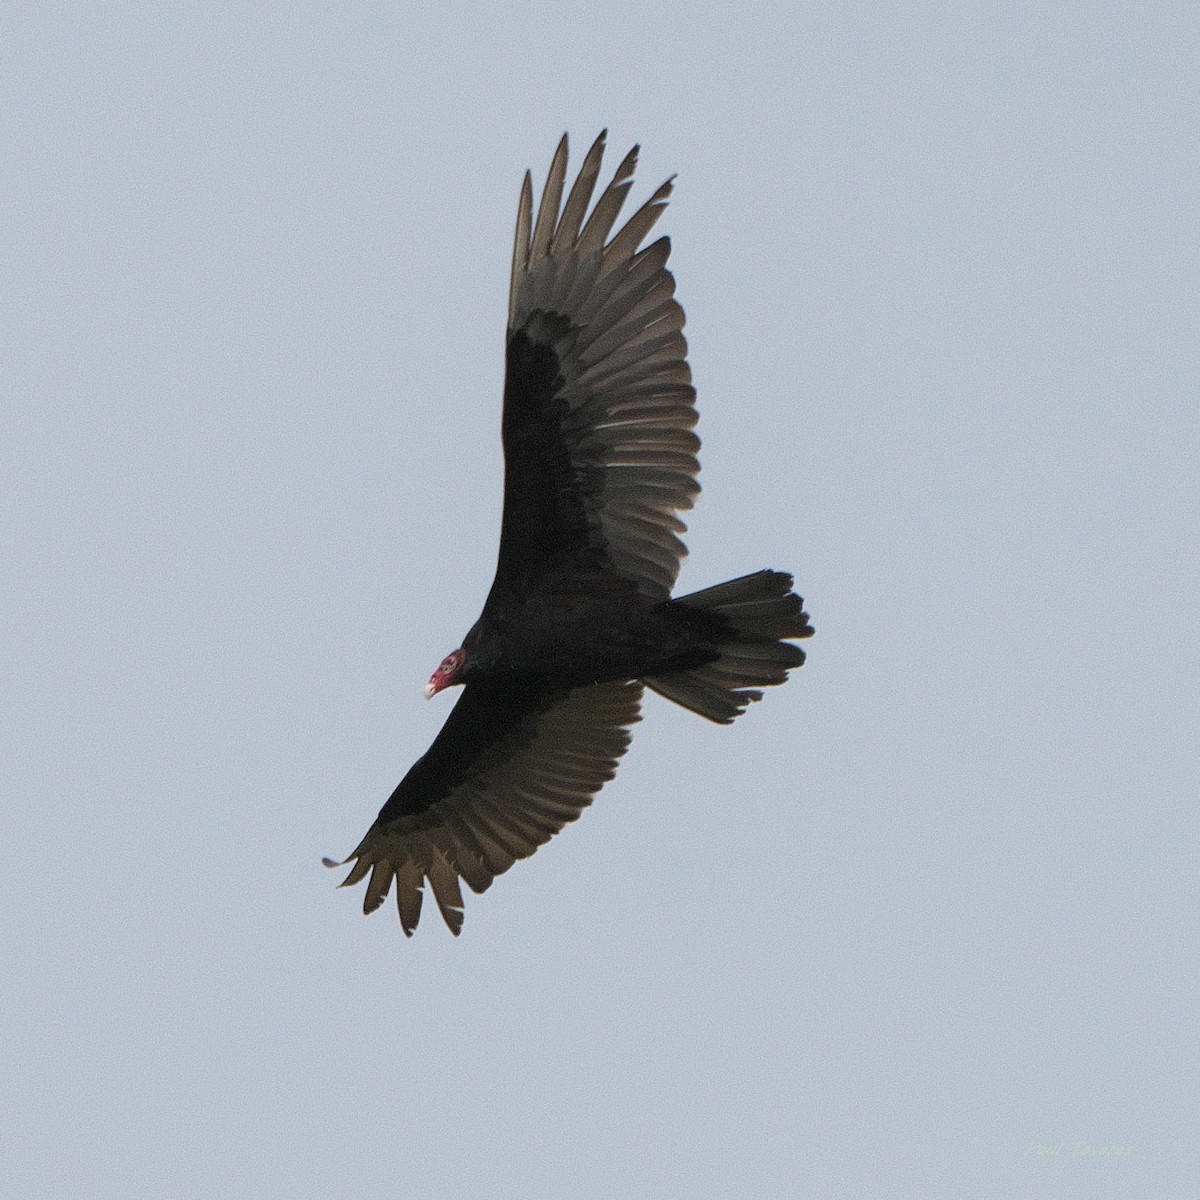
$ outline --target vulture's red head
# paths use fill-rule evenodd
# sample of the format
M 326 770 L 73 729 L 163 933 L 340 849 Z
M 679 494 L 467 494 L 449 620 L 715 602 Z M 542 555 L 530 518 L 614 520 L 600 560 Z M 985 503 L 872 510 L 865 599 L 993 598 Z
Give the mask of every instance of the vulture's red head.
M 424 690 L 425 697 L 429 699 L 442 690 L 461 682 L 461 676 L 466 664 L 466 652 L 460 648 L 447 655 L 430 678 Z

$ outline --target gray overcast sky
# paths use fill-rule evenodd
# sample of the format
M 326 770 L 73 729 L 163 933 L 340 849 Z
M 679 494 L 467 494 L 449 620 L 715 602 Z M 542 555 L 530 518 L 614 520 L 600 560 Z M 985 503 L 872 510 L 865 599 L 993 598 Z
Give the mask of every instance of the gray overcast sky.
M 1198 263 L 1200 12 L 1193 3 L 638 5 L 403 5 L 380 0 L 331 6 L 6 5 L 0 23 L 3 579 L 0 1162 L 11 1196 L 838 1197 L 1162 1197 L 1188 1194 L 1199 1176 L 1196 1047 Z M 523 169 L 542 175 L 564 128 L 578 156 L 607 125 L 611 167 L 634 140 L 645 146 L 635 200 L 678 171 L 667 217 L 702 413 L 704 495 L 692 516 L 683 591 L 766 565 L 793 569 L 817 626 L 808 666 L 727 730 L 650 697 L 629 757 L 580 822 L 476 898 L 457 941 L 430 915 L 408 943 L 390 907 L 368 920 L 318 859 L 348 853 L 451 706 L 420 687 L 478 614 L 494 565 L 500 506 L 499 408 L 511 227 Z

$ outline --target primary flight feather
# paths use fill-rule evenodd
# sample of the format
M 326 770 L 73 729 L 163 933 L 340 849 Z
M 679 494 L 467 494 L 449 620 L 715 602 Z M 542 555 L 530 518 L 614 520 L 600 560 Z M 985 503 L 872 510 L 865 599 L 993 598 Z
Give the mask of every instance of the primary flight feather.
M 564 203 L 568 141 L 558 144 L 534 219 L 531 177 L 526 172 L 519 202 L 510 290 L 502 426 L 505 472 L 503 515 L 496 575 L 479 620 L 429 678 L 427 697 L 458 683 L 464 690 L 430 749 L 412 766 L 348 861 L 354 864 L 343 886 L 367 881 L 364 912 L 379 908 L 393 886 L 402 927 L 411 936 L 418 923 L 426 880 L 447 926 L 458 935 L 464 918 L 460 879 L 477 893 L 577 817 L 614 773 L 638 719 L 643 685 L 710 720 L 727 724 L 806 657 L 792 642 L 814 632 L 787 573 L 764 570 L 673 600 L 670 595 L 685 550 L 679 516 L 699 492 L 695 401 L 666 236 L 641 247 L 666 205 L 672 185 L 666 181 L 614 235 L 613 229 L 632 181 L 638 147 L 629 152 L 589 213 L 606 141 L 602 133 L 589 151 Z

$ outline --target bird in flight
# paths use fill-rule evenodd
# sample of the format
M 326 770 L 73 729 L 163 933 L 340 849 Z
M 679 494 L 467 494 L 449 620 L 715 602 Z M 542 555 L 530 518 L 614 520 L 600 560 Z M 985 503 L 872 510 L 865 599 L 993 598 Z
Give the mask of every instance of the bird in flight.
M 481 615 L 459 646 L 444 658 L 424 688 L 427 698 L 456 684 L 464 688 L 436 739 L 396 788 L 362 841 L 342 864 L 354 863 L 342 887 L 367 881 L 363 912 L 378 909 L 393 886 L 402 929 L 411 937 L 419 921 L 425 880 L 449 929 L 457 936 L 464 920 L 460 879 L 477 893 L 576 819 L 615 770 L 637 720 L 644 686 L 711 721 L 727 725 L 806 657 L 791 641 L 814 633 L 788 573 L 766 569 L 672 600 L 671 593 L 685 549 L 678 511 L 690 509 L 699 490 L 695 401 L 666 236 L 642 247 L 673 190 L 669 179 L 613 234 L 638 158 L 634 146 L 589 212 L 606 144 L 603 132 L 591 147 L 563 205 L 568 153 L 566 135 L 556 149 L 535 217 L 531 176 L 526 171 L 518 208 L 508 316 L 502 433 L 505 467 L 503 512 L 496 574 Z

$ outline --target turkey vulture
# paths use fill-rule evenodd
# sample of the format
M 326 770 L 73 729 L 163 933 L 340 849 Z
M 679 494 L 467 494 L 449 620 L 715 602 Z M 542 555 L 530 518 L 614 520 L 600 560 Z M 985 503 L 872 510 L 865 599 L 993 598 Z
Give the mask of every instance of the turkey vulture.
M 424 689 L 427 697 L 458 683 L 464 688 L 437 738 L 399 784 L 356 849 L 345 887 L 367 879 L 364 912 L 379 908 L 394 883 L 401 926 L 411 937 L 420 916 L 425 879 L 450 931 L 458 935 L 464 918 L 460 878 L 477 893 L 576 818 L 614 773 L 638 715 L 643 686 L 716 723 L 729 723 L 806 657 L 791 641 L 813 633 L 787 573 L 765 569 L 676 599 L 670 596 L 685 549 L 677 511 L 690 508 L 699 490 L 695 400 L 665 236 L 642 248 L 673 190 L 670 179 L 613 235 L 612 231 L 632 181 L 639 148 L 630 151 L 588 215 L 605 145 L 603 132 L 589 151 L 563 206 L 568 149 L 566 135 L 557 147 L 535 217 L 530 176 L 526 171 L 518 208 L 509 304 L 502 423 L 505 474 L 502 527 L 495 578 L 481 615 L 458 648 L 444 658 Z

